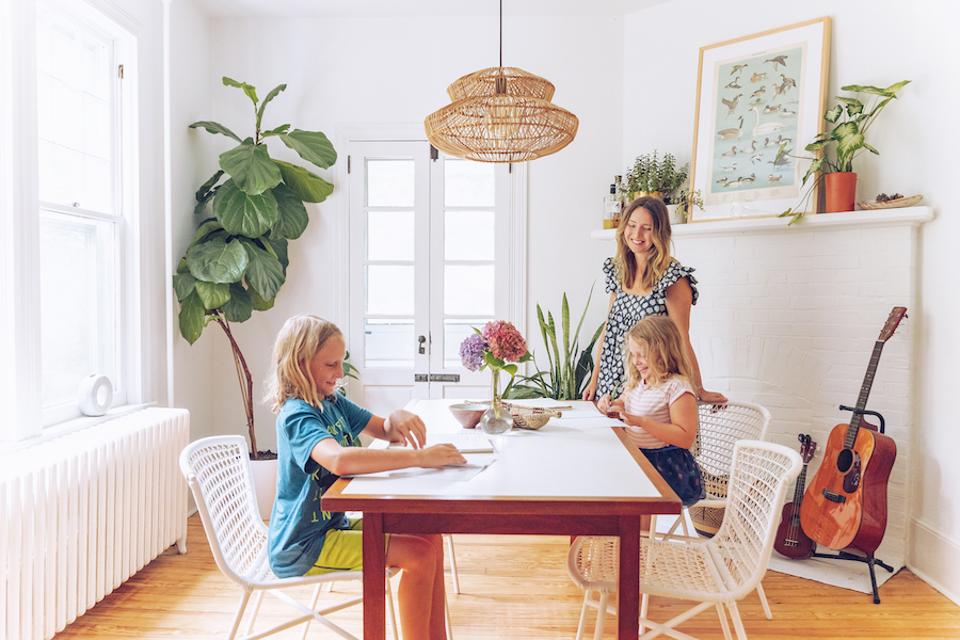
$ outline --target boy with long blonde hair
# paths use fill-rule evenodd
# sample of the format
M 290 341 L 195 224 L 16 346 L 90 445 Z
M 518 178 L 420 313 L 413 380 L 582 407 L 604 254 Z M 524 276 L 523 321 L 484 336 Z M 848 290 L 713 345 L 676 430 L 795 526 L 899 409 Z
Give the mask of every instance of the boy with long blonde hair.
M 401 409 L 384 418 L 376 416 L 336 392 L 342 375 L 346 348 L 342 333 L 334 324 L 315 316 L 301 315 L 288 319 L 277 336 L 272 359 L 268 399 L 277 415 L 278 476 L 277 493 L 269 525 L 269 559 L 272 570 L 279 577 L 362 569 L 362 520 L 349 520 L 344 513 L 322 511 L 321 496 L 340 476 L 415 467 L 437 467 L 462 464 L 466 461 L 454 446 L 444 443 L 425 448 L 426 428 L 419 416 Z M 398 592 L 402 635 L 408 640 L 446 638 L 442 541 L 439 535 L 393 535 L 387 537 L 386 564 L 403 570 Z M 360 446 L 359 434 L 410 445 L 410 449 L 368 449 Z
M 696 440 L 698 428 L 698 405 L 689 377 L 691 369 L 684 352 L 681 336 L 674 322 L 667 317 L 651 316 L 641 320 L 627 332 L 625 364 L 627 379 L 624 394 L 610 403 L 603 398 L 597 405 L 604 412 L 616 412 L 626 424 L 629 438 L 657 469 L 686 506 L 704 498 L 703 482 L 698 466 L 689 450 Z

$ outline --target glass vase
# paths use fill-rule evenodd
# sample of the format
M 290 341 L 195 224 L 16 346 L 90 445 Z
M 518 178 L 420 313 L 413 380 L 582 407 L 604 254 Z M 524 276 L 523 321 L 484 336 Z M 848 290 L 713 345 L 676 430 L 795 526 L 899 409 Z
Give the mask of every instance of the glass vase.
M 491 406 L 481 417 L 479 424 L 482 431 L 488 434 L 494 435 L 504 433 L 512 427 L 512 418 L 505 409 L 503 405 L 499 387 L 499 378 L 500 370 L 495 368 L 492 371 L 492 395 Z

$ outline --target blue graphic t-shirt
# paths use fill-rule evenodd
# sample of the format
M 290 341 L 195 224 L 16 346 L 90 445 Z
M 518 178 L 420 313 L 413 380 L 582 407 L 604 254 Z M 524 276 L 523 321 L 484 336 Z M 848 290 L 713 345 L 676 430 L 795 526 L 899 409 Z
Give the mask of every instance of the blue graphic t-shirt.
M 323 400 L 320 409 L 298 398 L 291 398 L 286 401 L 276 419 L 278 458 L 277 494 L 269 524 L 269 561 L 274 574 L 280 577 L 300 576 L 306 573 L 313 565 L 320 553 L 327 531 L 333 528 L 347 528 L 347 520 L 343 512 L 323 512 L 320 507 L 320 497 L 339 478 L 311 458 L 311 452 L 318 442 L 327 438 L 335 438 L 341 446 L 360 446 L 359 435 L 369 422 L 372 414 L 340 395 Z

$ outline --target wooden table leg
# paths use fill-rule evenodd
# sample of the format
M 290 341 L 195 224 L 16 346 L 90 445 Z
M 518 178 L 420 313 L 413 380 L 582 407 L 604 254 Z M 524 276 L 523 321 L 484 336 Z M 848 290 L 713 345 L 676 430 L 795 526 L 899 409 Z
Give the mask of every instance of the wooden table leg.
M 636 516 L 619 517 L 619 566 L 618 609 L 618 639 L 623 640 L 634 640 L 638 637 L 639 623 L 639 565 L 640 519 Z
M 382 513 L 365 513 L 363 519 L 363 624 L 365 640 L 385 640 L 385 549 Z

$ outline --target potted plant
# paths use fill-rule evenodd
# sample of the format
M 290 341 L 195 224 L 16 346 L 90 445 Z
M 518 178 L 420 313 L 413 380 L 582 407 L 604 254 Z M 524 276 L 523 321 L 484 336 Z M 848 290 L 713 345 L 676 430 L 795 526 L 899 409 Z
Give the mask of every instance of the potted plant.
M 223 85 L 240 89 L 253 102 L 254 136 L 242 138 L 223 125 L 212 121 L 195 122 L 188 126 L 230 138 L 237 144 L 219 156 L 219 170 L 197 190 L 194 213 L 202 218 L 192 239 L 173 276 L 173 286 L 180 305 L 179 326 L 182 335 L 191 345 L 198 339 L 206 326 L 213 324 L 220 328 L 230 345 L 239 382 L 252 460 L 276 457 L 272 452 L 258 450 L 254 423 L 252 378 L 243 353 L 231 329 L 231 323 L 245 322 L 255 311 L 270 310 L 285 279 L 288 266 L 288 241 L 300 237 L 309 222 L 305 202 L 316 203 L 324 201 L 334 188 L 332 184 L 300 165 L 272 158 L 266 143 L 271 138 L 277 139 L 312 165 L 326 170 L 336 162 L 337 154 L 324 133 L 291 128 L 289 123 L 265 130 L 261 127 L 265 106 L 287 88 L 284 83 L 274 87 L 261 102 L 253 85 L 223 76 Z
M 802 179 L 802 185 L 806 185 L 809 178 L 814 179 L 797 209 L 787 209 L 780 217 L 792 217 L 790 225 L 799 220 L 815 186 L 822 183 L 825 189 L 825 212 L 850 211 L 854 209 L 857 175 L 853 170 L 853 161 L 863 149 L 879 156 L 879 151 L 866 142 L 866 134 L 878 115 L 910 81 L 904 80 L 884 88 L 868 85 L 844 85 L 840 90 L 856 94 L 865 94 L 872 97 L 867 105 L 857 97 L 847 96 L 837 96 L 837 101 L 824 115 L 824 119 L 829 125 L 826 131 L 817 135 L 812 142 L 806 145 L 805 150 L 816 154 Z

